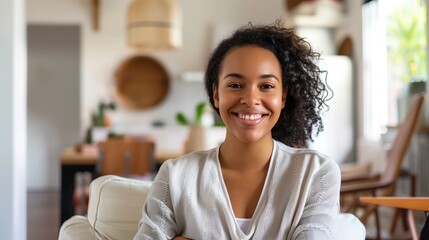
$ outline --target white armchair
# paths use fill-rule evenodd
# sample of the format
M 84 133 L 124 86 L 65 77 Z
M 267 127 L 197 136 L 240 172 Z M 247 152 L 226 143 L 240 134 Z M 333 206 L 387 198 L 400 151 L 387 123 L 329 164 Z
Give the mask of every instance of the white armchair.
M 143 181 L 114 176 L 103 176 L 96 179 L 91 183 L 90 190 L 90 197 L 87 217 L 81 216 L 74 216 L 63 223 L 60 230 L 59 237 L 60 240 L 74 240 L 78 239 L 93 240 L 100 240 L 133 239 L 134 236 L 138 229 L 138 223 L 141 218 L 142 208 L 151 185 L 151 181 Z M 352 240 L 361 240 L 365 239 L 365 229 L 361 222 L 353 215 L 349 214 L 340 214 L 340 218 L 338 222 L 338 229 L 336 239 L 341 240 L 345 239 Z

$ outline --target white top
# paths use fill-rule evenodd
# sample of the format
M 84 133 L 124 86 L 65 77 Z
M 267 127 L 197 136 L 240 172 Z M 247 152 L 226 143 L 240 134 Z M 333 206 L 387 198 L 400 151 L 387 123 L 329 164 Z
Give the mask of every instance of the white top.
M 169 160 L 164 163 L 154 181 L 143 209 L 143 214 L 135 239 L 171 239 L 176 236 L 182 236 L 193 239 L 333 239 L 339 207 L 340 173 L 338 165 L 317 152 L 312 150 L 291 148 L 275 140 L 267 175 L 262 192 L 249 227 L 246 232 L 242 231 L 236 221 L 223 178 L 218 157 L 219 153 L 219 148 L 206 151 L 190 153 L 175 160 Z
M 251 223 L 252 219 L 250 218 L 236 218 L 237 223 L 240 228 L 243 232 L 247 232 L 247 230 L 249 226 Z

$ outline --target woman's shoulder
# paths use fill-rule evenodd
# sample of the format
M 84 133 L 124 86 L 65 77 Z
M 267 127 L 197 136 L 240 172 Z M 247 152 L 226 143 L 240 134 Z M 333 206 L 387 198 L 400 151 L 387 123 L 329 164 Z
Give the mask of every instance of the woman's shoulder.
M 301 172 L 308 172 L 312 177 L 308 179 L 318 179 L 322 178 L 329 179 L 330 182 L 336 183 L 340 182 L 341 176 L 340 169 L 337 162 L 336 162 L 325 155 L 315 150 L 302 148 L 293 148 L 285 145 L 281 143 L 277 143 L 277 156 L 279 156 L 277 163 L 278 168 L 286 171 L 289 169 L 293 169 L 295 170 L 300 169 Z
M 202 186 L 209 186 L 213 181 L 213 175 L 217 174 L 216 170 L 219 168 L 216 166 L 217 160 L 217 149 L 210 149 L 212 150 L 193 152 L 189 153 L 174 159 L 170 159 L 163 163 L 154 180 L 168 184 L 170 189 L 175 189 L 175 193 L 182 192 L 182 193 L 199 191 L 198 189 Z
M 328 157 L 320 152 L 316 150 L 307 148 L 298 148 L 289 146 L 284 144 L 284 143 L 277 141 L 275 141 L 278 149 L 279 151 L 289 155 L 311 155 L 317 157 L 321 159 L 328 159 Z
M 292 160 L 303 160 L 315 163 L 319 165 L 328 165 L 332 167 L 334 167 L 338 164 L 332 160 L 327 156 L 316 150 L 305 148 L 296 148 L 288 146 L 280 142 L 276 141 L 278 154 L 282 157 L 286 157 L 291 159 Z
M 202 151 L 197 151 L 188 153 L 178 157 L 174 159 L 170 159 L 164 162 L 161 168 L 167 168 L 170 170 L 168 171 L 175 170 L 173 171 L 189 170 L 193 168 L 199 168 L 216 160 L 217 152 L 217 148 L 213 148 L 213 149 Z

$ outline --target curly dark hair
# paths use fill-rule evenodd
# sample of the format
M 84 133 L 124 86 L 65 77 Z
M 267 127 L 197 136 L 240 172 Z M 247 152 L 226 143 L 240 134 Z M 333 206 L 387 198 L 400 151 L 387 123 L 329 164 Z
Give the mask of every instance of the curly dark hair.
M 272 137 L 277 140 L 282 142 L 287 145 L 294 147 L 308 147 L 308 141 L 313 141 L 313 135 L 318 135 L 324 128 L 321 116 L 322 111 L 330 109 L 325 102 L 332 97 L 332 92 L 326 82 L 326 72 L 319 69 L 317 62 L 320 58 L 320 54 L 316 52 L 312 51 L 310 44 L 300 37 L 295 34 L 293 30 L 282 27 L 278 20 L 274 25 L 255 26 L 249 23 L 249 24 L 236 30 L 230 37 L 223 40 L 213 52 L 208 62 L 205 74 L 205 88 L 211 104 L 219 115 L 219 110 L 214 105 L 213 91 L 215 86 L 219 85 L 219 76 L 224 58 L 234 48 L 247 45 L 255 45 L 271 51 L 277 58 L 281 66 L 283 89 L 288 88 L 288 92 L 285 105 L 281 112 L 279 119 L 272 130 Z M 321 77 L 325 74 L 325 78 Z

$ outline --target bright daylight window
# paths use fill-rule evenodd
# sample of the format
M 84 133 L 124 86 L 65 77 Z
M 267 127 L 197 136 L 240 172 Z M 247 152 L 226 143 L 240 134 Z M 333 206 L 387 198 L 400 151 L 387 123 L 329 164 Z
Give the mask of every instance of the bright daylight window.
M 427 66 L 426 45 L 427 41 L 426 26 L 426 8 L 424 0 L 380 0 L 376 1 L 368 1 L 362 6 L 363 34 L 364 92 L 363 96 L 364 122 L 364 135 L 367 139 L 378 140 L 385 130 L 385 126 L 396 125 L 402 121 L 407 111 L 407 107 L 413 94 L 424 92 L 426 88 L 427 72 Z

